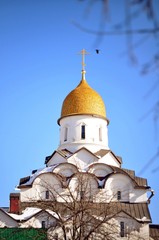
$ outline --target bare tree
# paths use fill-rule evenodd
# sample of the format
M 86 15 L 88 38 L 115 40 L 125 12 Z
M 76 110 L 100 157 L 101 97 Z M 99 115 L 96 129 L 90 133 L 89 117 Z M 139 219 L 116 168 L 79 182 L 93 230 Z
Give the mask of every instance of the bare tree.
M 154 0 L 120 0 L 120 4 L 121 8 L 117 10 L 122 12 L 119 13 L 120 17 L 119 19 L 117 15 L 113 16 L 113 8 L 117 7 L 117 2 L 112 0 L 105 0 L 101 1 L 93 0 L 83 0 L 83 1 L 79 1 L 81 5 L 84 1 L 87 4 L 84 13 L 84 17 L 85 15 L 88 19 L 91 14 L 94 14 L 94 9 L 96 9 L 96 15 L 101 17 L 96 18 L 98 29 L 95 28 L 94 25 L 87 27 L 87 20 L 84 25 L 74 19 L 73 23 L 79 30 L 84 32 L 87 34 L 94 35 L 94 39 L 93 48 L 96 48 L 96 53 L 99 53 L 99 49 L 102 42 L 107 38 L 112 36 L 118 38 L 122 36 L 125 43 L 125 49 L 120 55 L 120 57 L 125 57 L 126 55 L 128 59 L 133 66 L 139 66 L 139 71 L 142 76 L 148 75 L 152 75 L 155 80 L 151 85 L 147 93 L 145 93 L 144 100 L 151 95 L 157 90 L 159 89 L 159 34 L 158 1 Z M 144 113 L 140 120 L 144 120 L 151 113 L 153 118 L 154 132 L 156 143 L 158 140 L 158 136 L 159 110 L 159 102 L 157 99 L 154 103 L 151 109 Z M 143 60 L 139 51 L 145 51 L 144 45 L 150 40 L 150 46 L 153 46 L 154 50 L 150 51 L 151 47 L 149 49 L 148 54 L 145 55 Z M 154 160 L 157 160 L 159 154 L 157 154 Z M 158 168 L 152 171 L 154 172 L 158 171 Z M 101 48 L 101 55 L 103 51 Z M 141 169 L 140 174 L 143 173 Z
M 87 7 L 86 7 L 84 15 L 88 17 L 95 6 L 96 12 L 100 12 L 101 19 L 95 19 L 99 25 L 98 30 L 95 30 L 93 25 L 92 28 L 81 25 L 78 21 L 73 21 L 73 24 L 82 31 L 88 34 L 91 34 L 95 36 L 95 40 L 94 47 L 98 48 L 100 44 L 104 39 L 105 37 L 112 36 L 118 37 L 119 36 L 125 36 L 126 40 L 126 46 L 127 50 L 126 52 L 128 56 L 132 63 L 137 63 L 138 59 L 137 54 L 134 52 L 140 47 L 150 38 L 152 38 L 156 47 L 156 52 L 152 54 L 146 62 L 142 64 L 141 68 L 141 72 L 143 75 L 149 73 L 158 72 L 159 66 L 159 23 L 157 17 L 157 13 L 155 7 L 155 0 L 120 0 L 121 9 L 117 11 L 123 10 L 124 14 L 121 19 L 116 16 L 111 16 L 113 5 L 110 4 L 113 3 L 113 1 L 109 0 L 104 0 L 100 2 L 96 0 L 83 0 L 83 2 L 87 2 Z M 141 24 L 141 18 L 147 19 L 148 20 Z M 114 8 L 116 6 L 116 2 L 114 1 Z M 101 4 L 101 7 L 98 5 Z M 149 22 L 149 25 L 146 23 Z M 135 37 L 138 36 L 138 38 Z
M 69 178 L 63 177 L 59 175 L 58 177 L 61 178 L 63 184 L 62 188 L 57 182 L 55 184 L 48 182 L 46 178 L 41 178 L 41 181 L 37 181 L 36 185 L 38 200 L 31 198 L 28 199 L 27 205 L 37 207 L 44 210 L 49 209 L 53 213 L 56 220 L 56 224 L 48 225 L 48 239 L 69 240 L 94 240 L 92 239 L 101 240 L 114 240 L 124 236 L 128 239 L 146 239 L 140 236 L 140 230 L 141 224 L 134 221 L 129 215 L 125 214 L 120 209 L 120 203 L 113 200 L 116 199 L 116 193 L 112 196 L 97 187 L 94 175 L 85 173 L 79 173 Z M 103 196 L 102 201 L 99 199 Z M 64 192 L 60 190 L 64 188 Z M 100 189 L 101 190 L 100 197 L 99 196 Z

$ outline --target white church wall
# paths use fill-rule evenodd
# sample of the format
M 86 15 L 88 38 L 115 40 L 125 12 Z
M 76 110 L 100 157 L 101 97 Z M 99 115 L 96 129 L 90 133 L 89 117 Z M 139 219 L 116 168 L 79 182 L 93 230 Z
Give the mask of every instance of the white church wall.
M 130 190 L 129 196 L 130 202 L 146 202 L 148 198 L 147 197 L 147 193 L 145 189 L 135 189 L 131 192 Z
M 46 199 L 45 194 L 47 189 L 48 191 L 49 189 L 49 195 L 51 199 L 57 196 L 62 192 L 62 188 L 61 184 L 60 179 L 58 179 L 56 175 L 52 173 L 44 173 L 46 174 L 41 174 L 40 176 L 36 178 L 33 184 L 33 186 L 38 193 L 41 193 L 36 197 L 39 197 L 41 199 Z
M 8 215 L 8 214 L 0 210 L 0 228 L 9 227 L 9 228 L 13 227 L 17 227 L 18 225 L 17 221 L 16 221 L 9 216 Z
M 85 149 L 82 148 L 81 150 L 77 152 L 72 156 L 69 159 L 68 157 L 68 162 L 73 164 L 77 166 L 79 170 L 84 171 L 88 170 L 85 168 L 90 164 L 94 162 L 98 162 L 97 161 L 98 158 L 94 155 L 89 152 Z
M 149 224 L 145 223 L 142 223 L 140 229 L 140 235 L 144 237 L 142 238 L 145 240 L 150 240 L 149 235 Z
M 52 157 L 47 164 L 47 166 L 50 166 L 56 164 L 65 163 L 66 161 L 66 159 L 58 153 L 56 152 Z
M 129 201 L 129 193 L 130 191 L 133 192 L 134 187 L 131 179 L 123 174 L 115 173 L 117 174 L 112 174 L 107 180 L 105 184 L 105 188 L 109 197 L 110 197 L 110 200 L 115 201 L 117 200 L 117 192 L 120 191 L 121 193 L 121 201 Z
M 97 193 L 98 191 L 98 184 L 95 178 L 89 174 L 77 174 L 70 180 L 69 184 L 69 188 L 72 193 L 74 197 L 74 199 L 80 200 L 81 199 L 88 199 L 89 201 L 93 201 L 93 199 Z
M 98 160 L 99 163 L 103 163 L 114 166 L 119 167 L 120 167 L 120 164 L 117 160 L 113 155 L 111 152 L 108 152 L 107 154 Z
M 59 149 L 66 148 L 74 152 L 76 151 L 83 146 L 94 152 L 100 150 L 101 148 L 108 149 L 108 136 L 107 123 L 105 119 L 99 118 L 93 116 L 87 115 L 79 115 L 75 116 L 69 116 L 61 119 L 60 122 L 61 127 L 60 134 L 60 142 Z M 85 139 L 81 138 L 81 125 L 85 125 Z M 66 127 L 67 129 L 67 137 L 66 134 Z
M 36 179 L 35 179 L 31 188 L 27 188 L 22 189 L 20 195 L 22 203 L 23 202 L 39 200 L 45 200 L 46 198 L 46 191 L 49 191 L 49 199 L 52 199 L 57 196 L 63 191 L 62 188 L 60 180 L 52 173 L 47 173 L 39 175 Z
M 31 187 L 27 188 L 21 188 L 20 193 L 20 201 L 23 202 L 36 201 L 37 199 L 37 191 L 35 191 L 35 189 Z
M 98 203 L 105 202 L 103 203 L 110 202 L 110 198 L 109 193 L 106 189 L 98 189 L 98 191 L 94 197 L 94 202 Z
M 146 223 L 140 223 L 135 219 L 131 217 L 123 212 L 121 212 L 119 213 L 111 219 L 110 219 L 108 224 L 114 228 L 115 225 L 117 231 L 115 235 L 114 233 L 115 239 L 121 239 L 121 221 L 123 223 L 122 226 L 123 226 L 122 231 L 122 232 L 124 236 L 122 238 L 123 240 L 125 239 L 138 240 L 140 239 L 149 240 L 149 225 Z
M 56 173 L 57 173 L 63 176 L 68 177 L 69 177 L 74 174 L 77 173 L 78 170 L 77 170 L 76 166 L 72 165 L 74 164 L 64 163 L 66 164 L 61 164 L 56 167 L 53 172 Z
M 36 228 L 41 228 L 45 226 L 45 228 L 47 228 L 51 226 L 54 226 L 56 223 L 56 219 L 50 215 L 46 212 L 42 212 L 40 213 L 35 215 L 29 219 L 21 223 L 20 226 L 22 228 L 27 228 L 31 227 Z
M 95 164 L 97 163 L 93 164 L 91 165 L 93 166 L 89 166 L 89 168 L 88 172 L 92 173 L 93 174 L 98 177 L 102 177 L 106 176 L 114 171 L 110 168 L 110 167 L 105 164 L 101 163 L 99 163 Z
M 128 177 L 123 174 L 116 173 L 116 174 L 111 175 L 107 180 L 105 184 L 105 188 L 107 193 L 110 197 L 112 201 L 115 200 L 116 202 L 117 198 L 117 192 L 120 191 L 121 193 L 121 201 L 128 201 L 133 203 L 133 202 L 137 203 L 141 202 L 145 202 L 147 201 L 147 197 L 146 190 L 144 189 L 136 189 L 134 184 L 131 178 Z

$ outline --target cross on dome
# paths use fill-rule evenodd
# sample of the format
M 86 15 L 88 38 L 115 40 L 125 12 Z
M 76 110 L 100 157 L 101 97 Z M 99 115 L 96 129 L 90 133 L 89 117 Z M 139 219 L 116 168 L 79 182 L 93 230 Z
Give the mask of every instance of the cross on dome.
M 86 55 L 90 54 L 84 49 L 83 50 L 82 49 L 80 53 L 82 56 L 82 70 L 86 70 L 84 68 L 86 65 L 84 59 L 85 61 L 85 55 Z
M 85 68 L 86 64 L 85 63 L 85 55 L 86 55 L 90 54 L 84 49 L 82 49 L 79 54 L 83 55 L 82 56 L 82 79 L 85 80 L 85 72 L 86 74 Z

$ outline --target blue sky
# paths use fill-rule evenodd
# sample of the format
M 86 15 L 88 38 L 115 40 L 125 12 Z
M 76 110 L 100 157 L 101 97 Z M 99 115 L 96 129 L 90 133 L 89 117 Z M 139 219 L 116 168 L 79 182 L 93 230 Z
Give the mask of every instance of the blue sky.
M 127 38 L 123 35 L 105 35 L 99 38 L 90 31 L 104 31 L 111 30 L 112 25 L 123 21 L 125 12 L 123 1 L 110 0 L 109 11 L 105 18 L 102 14 L 103 6 L 100 1 L 76 0 L 65 1 L 39 0 L 0 0 L 0 115 L 1 175 L 0 173 L 1 192 L 0 206 L 9 206 L 9 195 L 18 184 L 20 178 L 30 175 L 31 171 L 44 166 L 45 157 L 49 155 L 59 146 L 59 127 L 57 123 L 60 113 L 63 100 L 70 91 L 76 87 L 81 79 L 81 57 L 78 53 L 84 48 L 90 53 L 86 58 L 86 80 L 102 97 L 106 105 L 107 117 L 110 121 L 109 128 L 109 146 L 114 153 L 122 157 L 124 168 L 135 170 L 137 175 L 147 178 L 149 184 L 155 191 L 155 196 L 152 200 L 150 206 L 151 215 L 154 223 L 159 223 L 159 156 L 158 152 L 159 142 L 159 110 L 157 106 L 159 99 L 159 78 L 157 71 L 152 70 L 150 74 L 143 75 L 140 73 L 142 64 L 152 59 L 154 53 L 159 50 L 157 43 L 159 37 L 145 35 L 144 41 L 134 50 L 137 60 L 133 65 L 127 53 Z M 136 28 L 153 27 L 152 21 L 144 13 L 133 20 L 132 27 Z M 143 36 L 138 35 L 133 37 L 134 42 L 140 42 Z M 159 9 L 159 2 L 155 0 L 155 9 Z M 100 48 L 100 54 L 95 53 L 96 48 Z M 144 167 L 150 160 L 150 164 L 144 170 Z M 80 27 L 87 29 L 82 31 Z M 134 7 L 136 12 L 138 7 Z

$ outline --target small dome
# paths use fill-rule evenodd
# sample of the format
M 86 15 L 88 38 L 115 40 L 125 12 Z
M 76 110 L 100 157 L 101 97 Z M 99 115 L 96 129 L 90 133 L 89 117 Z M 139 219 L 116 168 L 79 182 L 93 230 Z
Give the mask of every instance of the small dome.
M 68 94 L 63 103 L 61 113 L 61 118 L 68 116 L 84 114 L 89 115 L 96 115 L 103 118 L 106 118 L 106 112 L 104 103 L 100 95 L 94 90 L 89 86 L 85 79 L 82 78 L 82 79 L 78 86 Z

